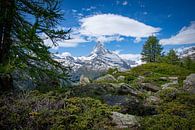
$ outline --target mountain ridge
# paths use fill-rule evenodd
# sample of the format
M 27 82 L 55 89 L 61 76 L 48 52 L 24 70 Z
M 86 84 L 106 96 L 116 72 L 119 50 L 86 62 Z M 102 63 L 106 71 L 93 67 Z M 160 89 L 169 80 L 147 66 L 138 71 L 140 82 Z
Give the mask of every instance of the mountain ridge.
M 54 59 L 59 62 L 63 64 L 64 66 L 68 66 L 73 67 L 74 71 L 75 70 L 82 66 L 86 66 L 94 70 L 106 70 L 110 68 L 117 68 L 123 71 L 131 68 L 130 64 L 115 53 L 105 48 L 103 44 L 103 43 L 98 42 L 100 43 L 97 43 L 95 47 L 94 47 L 92 51 L 88 56 L 76 57 L 70 56 L 72 55 L 61 56 L 57 54 L 54 55 Z

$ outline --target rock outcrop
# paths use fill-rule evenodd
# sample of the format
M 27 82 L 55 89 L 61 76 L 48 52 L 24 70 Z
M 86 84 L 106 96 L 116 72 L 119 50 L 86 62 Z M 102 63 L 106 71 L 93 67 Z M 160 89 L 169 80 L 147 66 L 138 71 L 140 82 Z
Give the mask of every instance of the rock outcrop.
M 98 82 L 116 82 L 117 81 L 115 77 L 109 74 L 106 75 L 101 77 L 100 77 L 97 79 L 95 80 Z
M 112 112 L 111 119 L 112 117 L 112 123 L 116 125 L 116 128 L 121 129 L 127 128 L 130 129 L 134 129 L 134 130 L 138 129 L 139 125 L 138 121 L 136 117 L 137 116 L 127 114 L 123 114 L 118 112 Z
M 149 91 L 156 92 L 160 90 L 160 88 L 150 83 L 141 83 L 141 87 L 146 90 Z
M 117 79 L 119 81 L 124 81 L 125 80 L 125 76 L 118 76 Z
M 163 79 L 167 81 L 167 80 L 171 80 L 170 81 L 169 83 L 164 83 L 166 84 L 161 85 L 162 89 L 167 89 L 165 88 L 171 87 L 177 85 L 178 85 L 178 77 L 162 77 L 159 79 L 163 80 Z
M 184 79 L 183 89 L 188 92 L 192 94 L 195 94 L 195 74 L 192 74 L 188 76 L 187 76 L 185 81 Z
M 90 82 L 89 78 L 84 76 L 85 75 L 81 75 L 80 79 L 80 83 L 79 81 L 80 85 L 86 85 L 90 83 Z
M 121 84 L 119 88 L 118 87 L 118 91 L 117 91 L 119 95 L 125 95 L 129 94 L 135 96 L 137 96 L 138 92 L 133 88 L 129 85 L 127 84 Z

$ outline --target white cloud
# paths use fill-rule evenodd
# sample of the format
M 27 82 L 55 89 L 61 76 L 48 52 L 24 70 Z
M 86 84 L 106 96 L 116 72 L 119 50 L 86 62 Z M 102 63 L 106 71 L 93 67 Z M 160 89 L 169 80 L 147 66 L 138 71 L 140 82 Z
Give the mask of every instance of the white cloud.
M 81 13 L 76 14 L 79 16 L 85 16 Z
M 75 47 L 79 45 L 80 43 L 84 43 L 89 42 L 84 39 L 80 37 L 75 38 L 77 37 L 73 38 L 69 40 L 63 40 L 58 42 L 58 46 L 61 47 Z
M 137 61 L 141 59 L 141 54 L 119 54 L 120 57 L 127 60 Z
M 119 50 L 111 51 L 118 55 L 123 59 L 125 60 L 129 60 L 138 62 L 141 61 L 141 54 L 135 54 L 127 53 L 129 54 L 124 54 L 120 53 L 123 51 L 120 49 Z
M 53 49 L 58 49 L 60 47 L 75 47 L 79 45 L 80 43 L 84 43 L 89 42 L 82 37 L 83 36 L 77 35 L 72 35 L 71 39 L 67 40 L 61 40 L 57 42 L 57 46 L 54 46 L 52 42 L 47 36 L 43 34 L 43 36 L 41 36 L 44 40 L 44 44 L 47 46 L 51 47 Z
M 130 5 L 130 4 L 127 0 L 123 1 L 121 1 L 117 0 L 116 3 L 116 5 L 122 5 L 123 6 Z
M 134 41 L 134 43 L 138 43 L 141 42 L 141 38 L 137 37 L 136 37 Z
M 73 9 L 72 8 L 72 12 L 75 13 L 77 12 L 77 10 Z
M 128 1 L 125 1 L 121 4 L 123 5 L 127 5 L 128 3 Z
M 162 29 L 154 27 L 153 27 L 140 22 L 130 18 L 119 15 L 109 14 L 98 14 L 100 15 L 89 16 L 91 17 L 84 18 L 80 20 L 81 24 L 81 28 L 79 32 L 83 35 L 88 36 L 94 37 L 107 36 L 120 36 L 133 37 L 137 39 L 136 41 L 140 41 L 141 38 L 151 36 L 149 35 L 154 35 Z
M 141 54 L 130 54 L 132 53 L 128 54 L 121 54 L 121 50 L 117 50 L 113 52 L 115 53 L 121 57 L 123 59 L 127 61 L 133 61 L 136 63 L 133 65 L 131 65 L 131 67 L 135 67 L 139 65 L 144 64 L 144 62 L 142 62 L 141 58 Z
M 67 52 L 64 52 L 60 54 L 54 54 L 57 56 L 61 57 L 72 56 L 71 53 Z
M 114 53 L 118 55 L 123 51 L 120 49 L 118 50 L 111 51 Z
M 116 41 L 120 41 L 124 40 L 124 38 L 119 36 L 113 35 L 115 36 L 102 36 L 92 37 L 88 37 L 88 41 L 94 41 L 103 43 L 107 42 Z
M 160 43 L 163 45 L 168 45 L 183 44 L 191 44 L 195 43 L 195 21 L 191 22 L 190 26 L 186 27 L 183 27 L 179 32 L 179 33 L 174 36 L 169 37 L 171 38 L 165 39 L 160 40 Z
M 145 15 L 147 15 L 149 13 L 145 11 L 145 12 L 142 13 Z
M 90 11 L 96 9 L 96 7 L 95 6 L 91 6 L 88 8 L 82 8 L 83 11 Z
M 54 46 L 49 38 L 45 36 L 41 37 L 44 39 L 44 43 L 48 46 L 52 47 L 53 49 L 57 49 L 60 47 L 76 47 L 80 44 L 93 41 L 107 42 L 116 41 L 120 41 L 124 40 L 124 37 L 132 37 L 136 39 L 133 41 L 137 43 L 141 41 L 141 38 L 148 37 L 148 36 L 158 34 L 156 33 L 160 31 L 160 28 L 156 28 L 145 24 L 130 18 L 119 15 L 109 14 L 96 14 L 98 15 L 93 15 L 89 17 L 83 18 L 80 19 L 80 27 L 74 28 L 72 28 L 72 32 L 70 34 L 71 39 L 69 40 L 64 40 L 58 41 L 58 46 Z M 68 29 L 62 27 L 58 27 L 60 30 L 60 28 L 66 30 Z M 93 8 L 95 7 L 90 7 Z
M 127 60 L 128 62 L 128 60 L 135 61 L 136 64 L 135 65 L 131 65 L 131 67 L 135 67 L 139 65 L 144 64 L 144 62 L 142 62 L 141 58 L 141 54 L 119 54 L 119 56 L 123 59 Z

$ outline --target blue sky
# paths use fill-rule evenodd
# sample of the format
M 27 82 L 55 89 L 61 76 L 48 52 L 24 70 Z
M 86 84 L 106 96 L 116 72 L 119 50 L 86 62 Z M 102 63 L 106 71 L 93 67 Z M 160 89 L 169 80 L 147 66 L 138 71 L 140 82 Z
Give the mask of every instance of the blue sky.
M 195 0 L 63 0 L 61 6 L 64 13 L 64 20 L 60 24 L 60 28 L 72 28 L 72 32 L 70 35 L 73 39 L 69 41 L 60 41 L 59 46 L 51 49 L 52 52 L 57 52 L 61 53 L 66 52 L 70 52 L 74 56 L 84 56 L 88 55 L 93 48 L 97 41 L 104 42 L 106 48 L 121 54 L 139 54 L 145 41 L 149 35 L 156 35 L 160 41 L 163 46 L 165 51 L 174 48 L 186 47 L 195 45 L 195 21 Z

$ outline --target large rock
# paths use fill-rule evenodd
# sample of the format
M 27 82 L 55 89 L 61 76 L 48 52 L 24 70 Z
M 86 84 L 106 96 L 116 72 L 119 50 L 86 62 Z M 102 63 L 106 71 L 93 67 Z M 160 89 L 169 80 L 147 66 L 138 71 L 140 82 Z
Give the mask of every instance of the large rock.
M 188 92 L 192 94 L 195 94 L 195 74 L 190 74 L 192 75 L 187 76 L 186 80 L 184 80 L 183 89 Z
M 110 94 L 115 93 L 116 90 L 115 89 L 111 84 L 94 83 L 93 83 L 91 83 L 83 86 L 79 85 L 74 87 L 72 90 L 73 93 L 71 94 L 74 96 L 79 96 L 77 95 L 84 96 L 92 97 L 101 96 L 99 97 L 106 95 L 106 94 Z
M 25 71 L 19 70 L 15 70 L 13 73 L 12 71 L 13 83 L 14 88 L 21 90 L 31 90 L 36 88 L 37 86 L 28 73 L 24 70 Z M 44 82 L 43 80 L 42 82 Z
M 156 92 L 160 90 L 160 88 L 150 83 L 141 83 L 141 86 L 142 88 L 147 90 L 148 91 Z
M 119 88 L 118 89 L 117 93 L 120 95 L 125 95 L 129 94 L 135 96 L 139 95 L 138 94 L 138 92 L 133 88 L 127 84 L 121 84 Z
M 95 80 L 98 82 L 116 82 L 117 81 L 115 77 L 109 74 L 106 75 L 101 77 L 100 77 L 97 79 Z
M 109 105 L 114 106 L 120 106 L 121 109 L 120 110 L 121 113 L 127 113 L 129 114 L 141 116 L 146 115 L 153 115 L 157 113 L 154 107 L 152 106 L 144 105 L 142 101 L 138 98 L 134 96 L 128 95 L 115 95 L 107 94 L 102 97 L 102 100 Z
M 124 81 L 125 80 L 125 76 L 118 76 L 117 79 L 119 81 Z
M 156 96 L 149 96 L 146 100 L 146 104 L 147 104 L 151 105 L 149 104 L 153 105 L 154 104 L 155 105 L 160 103 L 160 98 Z
M 137 128 L 138 130 L 139 125 L 138 121 L 136 117 L 137 116 L 127 114 L 123 114 L 118 112 L 112 112 L 111 119 L 112 117 L 112 123 L 115 124 L 117 129 L 122 129 L 127 128 L 136 130 Z
M 102 97 L 104 102 L 109 105 L 114 106 L 121 106 L 122 107 L 127 105 L 125 104 L 129 104 L 130 101 L 134 107 L 136 105 L 133 105 L 138 103 L 140 102 L 136 99 L 131 97 L 132 96 L 124 95 L 117 95 L 105 94 L 107 95 L 103 95 L 103 97 Z
M 176 81 L 177 82 L 178 81 L 178 77 L 168 77 L 168 79 L 172 81 Z
M 169 82 L 171 83 L 166 83 L 162 85 L 161 84 L 162 89 L 165 89 L 170 87 L 174 87 L 178 85 L 178 83 L 174 82 Z
M 168 82 L 162 85 L 161 86 L 162 89 L 166 89 L 166 88 L 178 86 L 178 77 L 160 77 L 160 80 Z M 171 81 L 169 82 L 167 81 Z
M 89 78 L 88 78 L 83 75 L 81 75 L 80 80 L 80 85 L 86 85 L 90 83 L 90 82 Z

